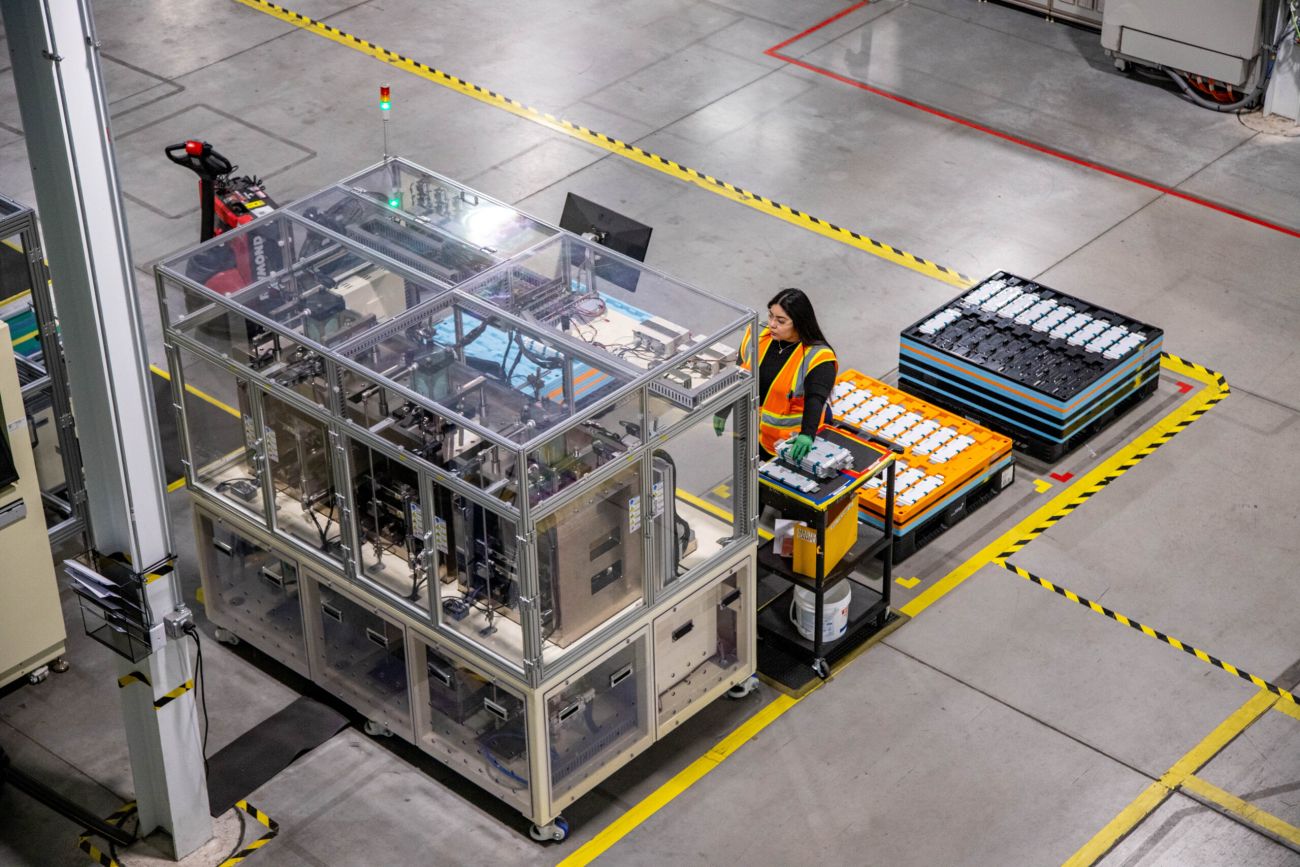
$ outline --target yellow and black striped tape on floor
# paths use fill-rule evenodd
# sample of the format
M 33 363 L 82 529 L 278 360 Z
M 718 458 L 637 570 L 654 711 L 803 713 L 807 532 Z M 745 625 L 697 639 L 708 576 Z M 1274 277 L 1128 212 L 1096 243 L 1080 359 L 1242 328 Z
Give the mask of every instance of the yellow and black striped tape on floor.
M 1167 353 L 1162 353 L 1162 362 L 1165 366 L 1194 376 L 1208 385 L 1208 391 L 1183 411 L 1148 431 L 1136 448 L 1094 477 L 1090 475 L 1085 483 L 1069 490 L 1069 496 L 1053 501 L 1057 506 L 1056 510 L 1040 517 L 1039 522 L 997 555 L 997 559 L 1004 560 L 1012 556 L 1100 491 L 1143 461 L 1231 394 L 1231 390 L 1223 375 L 1202 366 Z
M 237 852 L 222 862 L 218 867 L 234 867 L 266 845 L 279 834 L 279 824 L 246 800 L 237 801 L 235 808 L 245 813 L 265 828 L 266 832 L 260 837 L 245 845 Z M 103 867 L 125 867 L 121 863 L 95 846 L 91 841 L 91 833 L 84 829 L 78 837 L 78 847 Z M 105 821 L 120 828 L 137 809 L 136 801 L 130 801 L 108 816 Z
M 1265 680 L 1156 629 L 1110 609 L 1002 559 L 997 559 L 995 564 L 1041 587 L 1064 597 L 1110 619 L 1139 631 L 1148 636 L 1194 656 L 1203 662 L 1225 671 L 1294 704 L 1299 701 L 1292 693 Z
M 278 834 L 280 829 L 278 823 L 255 807 L 249 804 L 247 800 L 239 800 L 235 806 L 266 828 L 266 833 L 262 836 L 245 845 L 236 853 L 221 863 L 218 867 L 233 867 L 246 859 L 273 840 Z
M 92 833 L 88 830 L 82 830 L 78 837 L 78 847 L 102 867 L 124 867 L 118 861 L 109 854 L 102 851 L 91 842 Z M 104 819 L 107 823 L 120 828 L 137 810 L 137 805 L 135 801 L 128 801 Z
M 391 66 L 548 128 L 805 229 L 856 248 L 911 270 L 964 289 L 972 284 L 972 279 L 954 270 L 858 232 L 848 229 L 771 199 L 611 136 L 547 113 L 516 100 L 385 48 L 367 40 L 267 0 L 236 0 L 242 4 L 372 57 Z

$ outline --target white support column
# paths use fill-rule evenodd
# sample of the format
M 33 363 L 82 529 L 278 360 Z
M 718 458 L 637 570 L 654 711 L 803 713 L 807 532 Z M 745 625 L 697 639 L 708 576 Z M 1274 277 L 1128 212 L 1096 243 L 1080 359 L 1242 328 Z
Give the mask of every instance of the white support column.
M 171 553 L 164 480 L 147 364 L 147 353 L 133 277 L 101 75 L 99 52 L 88 0 L 0 0 L 60 322 L 85 469 L 89 521 L 96 550 L 124 552 L 138 570 L 161 562 Z M 189 639 L 166 640 L 161 621 L 182 599 L 175 574 L 166 574 L 147 585 L 154 618 L 154 653 L 136 666 L 123 662 L 121 674 L 137 671 L 148 676 L 149 686 L 130 681 L 120 689 L 142 830 L 160 827 L 171 834 L 178 860 L 199 847 L 212 836 L 194 689 L 169 699 L 167 694 L 192 681 L 194 673 Z

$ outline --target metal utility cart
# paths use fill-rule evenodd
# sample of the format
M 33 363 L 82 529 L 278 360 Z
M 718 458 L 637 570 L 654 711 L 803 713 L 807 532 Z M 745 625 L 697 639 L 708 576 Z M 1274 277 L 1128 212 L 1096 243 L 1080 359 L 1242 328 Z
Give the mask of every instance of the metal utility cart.
M 27 418 L 50 542 L 54 544 L 82 535 L 86 527 L 84 479 L 55 312 L 34 210 L 0 194 L 0 319 L 9 323 Z
M 847 424 L 841 426 L 823 425 L 816 436 L 850 450 L 854 465 L 825 480 L 810 479 L 803 491 L 786 481 L 760 473 L 760 505 L 774 509 L 783 518 L 803 522 L 815 540 L 811 572 L 797 570 L 795 561 L 777 554 L 770 543 L 759 543 L 760 608 L 758 623 L 760 643 L 770 643 L 789 657 L 809 665 L 819 678 L 829 677 L 830 666 L 891 621 L 890 601 L 892 581 L 893 535 L 859 524 L 857 538 L 839 560 L 827 569 L 827 550 L 833 546 L 829 529 L 837 519 L 857 523 L 857 493 L 874 480 L 885 490 L 885 526 L 891 526 L 894 507 L 896 456 L 899 446 Z M 847 580 L 851 592 L 845 629 L 839 637 L 827 640 L 822 629 L 827 594 Z M 802 635 L 790 618 L 797 586 L 812 592 L 814 601 L 812 638 Z M 879 558 L 882 582 L 880 592 L 862 582 L 860 570 L 874 558 Z
M 561 839 L 568 832 L 559 811 L 730 687 L 751 683 L 755 651 L 756 382 L 737 362 L 737 347 L 755 315 L 409 163 L 394 158 L 162 263 L 157 270 L 175 403 L 179 409 L 207 614 L 230 637 L 242 637 L 347 701 L 369 719 L 368 732 L 406 738 L 530 817 L 536 839 Z M 735 437 L 715 437 L 711 417 L 726 411 L 740 419 Z M 224 408 L 214 423 L 193 424 L 199 404 Z

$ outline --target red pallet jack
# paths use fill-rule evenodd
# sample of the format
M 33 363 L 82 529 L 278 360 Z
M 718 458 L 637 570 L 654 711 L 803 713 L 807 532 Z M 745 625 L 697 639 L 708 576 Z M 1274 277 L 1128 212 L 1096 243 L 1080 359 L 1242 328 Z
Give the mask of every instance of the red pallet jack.
M 263 182 L 254 176 L 232 176 L 236 167 L 205 141 L 189 140 L 164 147 L 165 154 L 173 162 L 198 174 L 201 209 L 200 241 L 205 241 L 274 211 L 277 205 L 266 192 Z M 186 275 L 220 294 L 230 294 L 278 270 L 281 262 L 280 247 L 273 231 L 268 227 L 265 231 L 251 230 L 227 244 L 217 245 L 190 258 Z

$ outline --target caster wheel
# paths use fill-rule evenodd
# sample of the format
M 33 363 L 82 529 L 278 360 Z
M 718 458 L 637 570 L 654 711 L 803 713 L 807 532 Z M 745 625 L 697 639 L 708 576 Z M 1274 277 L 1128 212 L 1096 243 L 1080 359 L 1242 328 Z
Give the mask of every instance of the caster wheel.
M 539 842 L 560 842 L 567 838 L 569 827 L 567 821 L 562 817 L 557 816 L 552 822 L 544 826 L 532 825 L 529 832 L 531 838 Z
M 46 680 L 50 672 L 49 666 L 41 666 L 28 674 L 28 682 L 33 685 L 38 684 Z
M 64 658 L 60 657 L 50 663 L 50 668 L 53 672 L 62 674 L 67 672 L 70 668 L 70 664 Z
M 825 680 L 829 677 L 830 671 L 829 666 L 824 658 L 820 658 L 815 660 L 812 666 L 814 671 L 820 679 Z
M 759 683 L 758 675 L 752 675 L 744 681 L 731 687 L 726 694 L 729 699 L 740 699 L 749 695 L 757 690 Z
M 241 644 L 241 640 L 238 636 L 231 632 L 222 628 L 215 628 L 214 636 L 218 642 L 232 647 Z
M 386 724 L 372 720 L 366 720 L 364 727 L 364 732 L 368 735 L 374 737 L 390 737 L 394 734 Z

